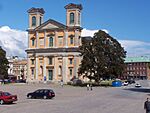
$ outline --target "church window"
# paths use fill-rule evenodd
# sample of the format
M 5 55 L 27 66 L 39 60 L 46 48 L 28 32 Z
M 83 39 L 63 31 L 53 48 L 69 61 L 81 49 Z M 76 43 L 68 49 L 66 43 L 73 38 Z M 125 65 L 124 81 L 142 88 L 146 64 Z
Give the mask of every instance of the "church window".
M 70 13 L 70 24 L 73 24 L 74 22 L 74 13 Z
M 50 37 L 49 40 L 49 47 L 53 47 L 53 37 Z
M 36 26 L 36 17 L 34 15 L 32 18 L 32 26 Z

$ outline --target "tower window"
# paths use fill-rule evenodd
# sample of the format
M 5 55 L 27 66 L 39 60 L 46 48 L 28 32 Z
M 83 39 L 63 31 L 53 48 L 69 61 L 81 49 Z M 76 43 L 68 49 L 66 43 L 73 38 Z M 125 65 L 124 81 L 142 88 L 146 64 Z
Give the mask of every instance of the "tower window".
M 39 22 L 41 26 L 42 20 L 41 16 L 40 18 L 40 22 Z
M 74 22 L 74 13 L 70 13 L 70 24 L 73 24 Z
M 53 37 L 50 37 L 49 40 L 49 47 L 52 47 L 53 45 Z
M 36 17 L 34 15 L 32 18 L 32 26 L 36 26 Z

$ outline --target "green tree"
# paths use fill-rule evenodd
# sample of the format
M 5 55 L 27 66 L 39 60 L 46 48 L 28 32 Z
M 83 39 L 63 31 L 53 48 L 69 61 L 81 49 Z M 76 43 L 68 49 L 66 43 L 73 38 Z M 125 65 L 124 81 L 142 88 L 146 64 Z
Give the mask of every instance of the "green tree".
M 120 43 L 115 39 L 108 34 L 101 30 L 99 30 L 99 31 L 95 33 L 93 37 L 91 37 L 91 40 L 83 40 L 82 45 L 81 47 L 80 45 L 80 50 L 82 58 L 81 64 L 79 68 L 79 75 L 82 75 L 90 79 L 90 80 L 93 79 L 97 82 L 99 82 L 100 78 L 118 77 L 121 75 L 122 75 L 124 67 L 124 59 L 126 56 L 126 52 L 125 52 L 123 47 L 121 47 Z
M 6 57 L 6 53 L 0 46 L 0 79 L 2 79 L 7 78 L 8 74 L 8 61 Z

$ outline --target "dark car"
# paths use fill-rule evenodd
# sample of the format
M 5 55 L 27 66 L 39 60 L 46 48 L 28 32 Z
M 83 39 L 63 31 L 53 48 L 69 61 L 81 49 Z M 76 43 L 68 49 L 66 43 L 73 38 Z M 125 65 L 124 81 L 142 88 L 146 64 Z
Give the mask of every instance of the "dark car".
M 56 96 L 55 95 L 55 94 L 53 90 L 51 89 L 39 89 L 31 93 L 29 93 L 27 94 L 27 98 L 33 99 L 32 98 L 36 99 L 37 98 L 50 99 Z
M 5 103 L 14 103 L 12 102 L 17 101 L 17 95 L 13 95 L 8 92 L 4 92 L 0 91 L 0 103 L 1 105 Z

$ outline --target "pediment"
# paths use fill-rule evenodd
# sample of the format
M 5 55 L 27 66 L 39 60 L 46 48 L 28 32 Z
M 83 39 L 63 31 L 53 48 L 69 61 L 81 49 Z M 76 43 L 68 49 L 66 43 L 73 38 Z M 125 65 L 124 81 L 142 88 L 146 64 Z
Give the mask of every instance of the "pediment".
M 54 25 L 55 24 L 48 23 L 48 24 L 42 27 L 41 29 L 49 29 L 60 28 L 58 26 Z
M 48 29 L 59 29 L 60 27 L 60 29 L 64 28 L 62 29 L 66 28 L 66 26 L 54 20 L 50 19 L 49 20 L 45 22 L 39 26 L 35 28 L 35 30 L 39 30 Z

